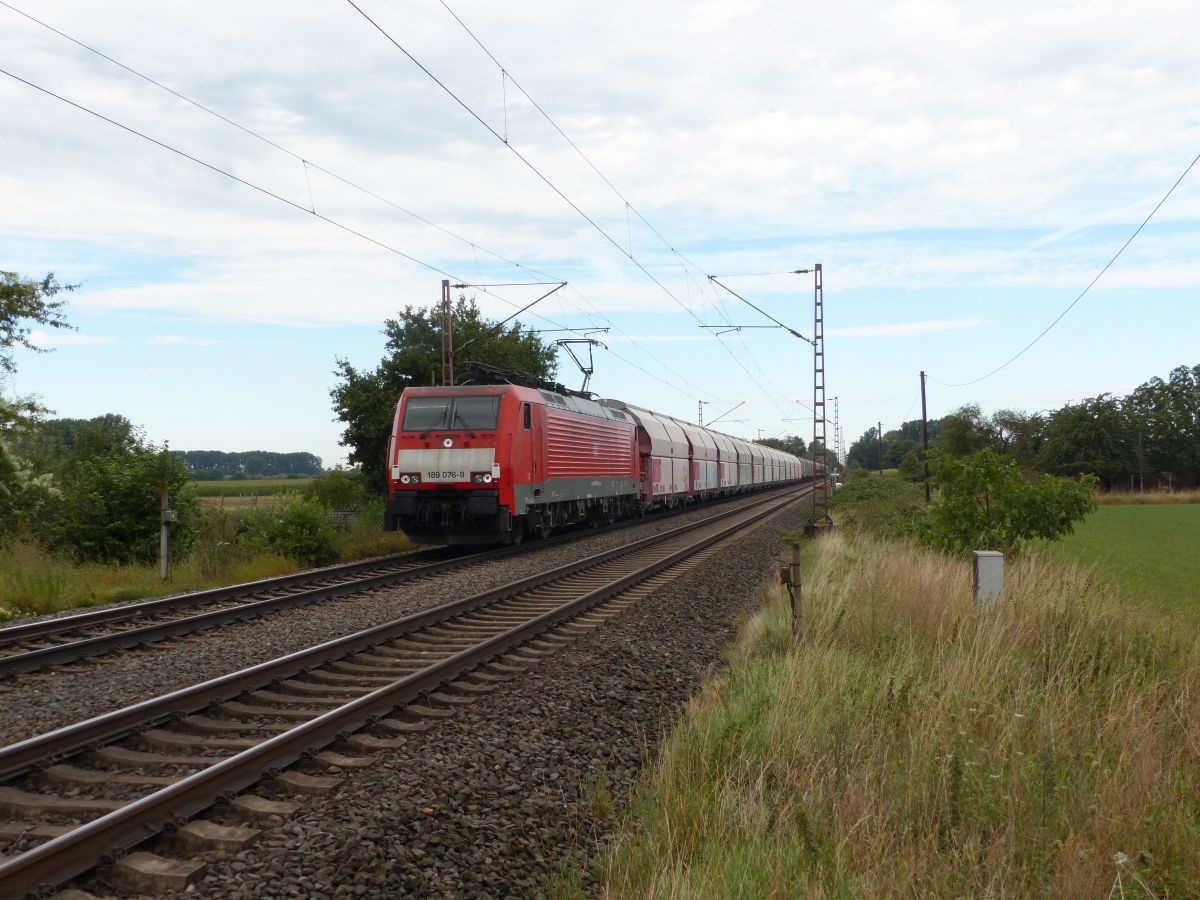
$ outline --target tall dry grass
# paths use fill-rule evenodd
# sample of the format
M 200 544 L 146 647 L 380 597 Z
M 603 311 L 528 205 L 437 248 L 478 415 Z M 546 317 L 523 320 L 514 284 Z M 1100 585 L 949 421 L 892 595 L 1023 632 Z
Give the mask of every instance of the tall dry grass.
M 971 608 L 969 565 L 907 545 L 836 535 L 820 543 L 806 577 L 806 641 L 798 652 L 791 644 L 786 606 L 777 599 L 744 629 L 728 673 L 711 683 L 689 710 L 647 775 L 603 869 L 606 896 L 723 897 L 1107 897 L 1119 877 L 1125 897 L 1200 897 L 1200 652 L 1195 635 L 1124 609 L 1113 590 L 1088 573 L 1029 554 L 1008 566 L 1006 600 L 993 612 Z
M 1191 504 L 1200 503 L 1200 488 L 1190 490 L 1135 492 L 1114 491 L 1105 493 L 1097 493 L 1094 498 L 1099 505 L 1152 505 L 1175 504 Z
M 172 566 L 170 583 L 160 583 L 158 565 L 79 563 L 51 553 L 36 543 L 25 541 L 0 547 L 0 622 L 115 602 L 129 601 L 252 581 L 292 573 L 300 567 L 276 553 L 260 553 L 251 557 L 230 559 L 226 565 L 214 570 L 206 557 L 198 553 Z

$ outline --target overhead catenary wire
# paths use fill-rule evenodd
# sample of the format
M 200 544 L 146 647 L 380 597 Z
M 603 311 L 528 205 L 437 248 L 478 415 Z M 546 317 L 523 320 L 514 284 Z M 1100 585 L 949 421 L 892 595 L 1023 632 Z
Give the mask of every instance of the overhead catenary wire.
M 429 270 L 455 280 L 463 280 L 434 264 L 427 262 L 342 223 L 237 175 L 214 164 L 210 163 L 99 112 L 65 97 L 1 67 L 0 73 L 72 107 L 205 168 L 299 211 L 312 216 Z
M 322 220 L 361 239 L 447 277 L 461 281 L 466 280 L 316 211 L 308 169 L 313 169 L 419 222 L 471 247 L 473 256 L 478 249 L 501 262 L 539 277 L 553 277 L 532 267 L 509 258 L 461 235 L 353 181 L 168 85 L 138 70 L 95 47 L 24 11 L 5 0 L 0 0 L 0 5 L 115 66 L 301 163 L 309 204 L 297 203 L 172 146 L 5 71 L 11 77 L 107 122 L 273 198 Z M 676 379 L 704 393 L 709 393 L 662 362 L 600 311 L 573 284 L 568 287 L 597 315 L 627 337 L 636 349 Z M 699 399 L 692 393 L 680 388 L 669 379 L 654 373 L 620 354 L 612 352 L 618 360 L 691 399 Z M 482 288 L 482 292 L 514 308 L 518 304 L 480 285 L 470 285 Z M 556 326 L 562 324 L 539 313 L 530 313 L 536 318 Z M 539 284 L 543 282 L 507 282 L 496 286 Z M 574 302 L 568 301 L 579 312 L 583 312 Z
M 705 270 L 676 248 L 645 216 L 595 163 L 531 94 L 515 80 L 508 69 L 445 0 L 438 1 L 467 34 L 500 70 L 502 74 L 531 104 L 574 151 L 624 204 L 627 216 L 631 211 L 661 243 L 686 266 L 689 266 L 702 276 L 707 276 Z M 729 321 L 728 316 L 723 313 L 724 306 L 720 294 L 714 292 L 713 299 L 714 307 Z M 759 275 L 800 274 L 796 271 L 785 272 L 755 273 Z M 632 238 L 630 234 L 629 241 L 632 251 Z M 685 274 L 685 287 L 689 283 Z
M 1030 342 L 1004 363 L 987 373 L 975 379 L 958 383 L 948 383 L 926 376 L 931 380 L 944 387 L 963 387 L 979 383 L 996 374 L 1009 366 L 1035 345 L 1067 315 L 1083 298 L 1125 251 L 1163 205 L 1200 159 L 1200 154 L 1196 155 L 1166 193 L 1124 243 L 1091 281 L 1052 322 Z
M 629 251 L 626 255 L 632 259 L 632 237 L 629 227 L 628 215 L 631 211 L 645 226 L 684 266 L 684 281 L 690 297 L 690 282 L 685 269 L 688 265 L 700 275 L 706 276 L 706 272 L 673 245 L 630 201 L 623 193 L 565 131 L 559 124 L 516 79 L 459 15 L 443 0 L 438 0 L 445 9 L 513 85 L 545 119 L 573 150 L 610 189 L 623 204 L 626 212 Z M 725 309 L 725 305 L 719 292 L 714 291 L 712 299 L 714 308 L 727 324 L 732 325 L 732 321 Z M 673 299 L 691 313 L 690 304 L 684 304 L 672 295 Z M 751 380 L 762 390 L 766 390 L 751 376 Z M 705 293 L 703 289 L 707 282 L 701 282 L 701 296 Z M 723 344 L 732 357 L 732 351 Z M 777 274 L 798 274 L 797 272 Z
M 467 103 L 459 96 L 353 0 L 346 0 L 347 4 L 459 105 L 464 111 L 510 151 L 524 165 L 585 220 L 599 234 L 697 322 L 702 322 L 694 311 L 688 306 L 640 261 L 561 189 L 546 175 Z M 769 392 L 746 368 L 726 346 L 721 344 L 744 372 L 759 388 L 765 396 L 770 396 Z M 528 97 L 509 73 L 508 80 Z M 643 216 L 630 206 L 644 222 Z M 485 48 L 494 62 L 496 58 Z M 654 230 L 647 221 L 647 226 Z
M 320 213 L 314 213 L 302 205 L 172 146 L 58 94 L 0 67 L 0 73 L 129 133 L 165 149 L 209 170 L 219 174 L 299 211 L 317 218 L 337 228 L 423 267 L 456 281 L 464 281 L 446 270 L 417 258 L 353 228 Z M 658 381 L 662 381 L 642 367 L 614 355 Z M 516 304 L 487 290 L 480 288 L 486 293 L 516 308 Z M 667 385 L 693 399 L 699 399 L 689 393 L 664 381 Z M 552 324 L 560 325 L 552 320 L 539 316 Z
M 316 214 L 308 170 L 315 170 L 471 248 L 477 271 L 482 278 L 477 251 L 481 251 L 496 260 L 537 277 L 550 278 L 547 274 L 467 238 L 326 167 L 172 87 L 4 0 L 0 0 L 0 5 L 111 64 L 301 163 L 309 196 L 309 204 L 305 211 Z M 706 394 L 706 389 L 694 384 L 652 354 L 597 309 L 575 285 L 569 283 L 568 290 L 575 294 L 598 316 L 627 337 L 636 349 L 672 376 Z M 651 378 L 675 390 L 679 390 L 671 381 L 614 353 L 617 358 Z M 514 308 L 518 305 L 494 292 L 484 291 L 489 295 Z M 517 286 L 527 284 L 552 284 L 558 281 L 510 283 L 495 286 Z M 530 313 L 536 318 L 556 326 L 560 324 L 540 313 Z M 586 313 L 573 302 L 568 301 L 574 310 L 587 317 Z M 690 392 L 683 391 L 684 395 L 696 399 Z

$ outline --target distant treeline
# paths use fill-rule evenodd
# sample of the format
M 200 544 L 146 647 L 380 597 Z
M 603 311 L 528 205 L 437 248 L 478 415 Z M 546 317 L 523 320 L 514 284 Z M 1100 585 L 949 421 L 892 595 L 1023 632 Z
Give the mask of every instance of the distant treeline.
M 323 474 L 322 459 L 314 454 L 302 452 L 286 453 L 263 451 L 228 452 L 207 450 L 194 451 L 173 451 L 185 464 L 193 480 L 219 480 L 229 478 L 255 478 L 295 476 L 317 476 Z
M 1024 469 L 1062 475 L 1096 474 L 1106 488 L 1200 485 L 1200 365 L 1176 367 L 1165 379 L 1154 377 L 1125 396 L 1102 394 L 1046 412 L 1027 412 L 1003 408 L 986 417 L 977 405 L 964 406 L 949 415 L 929 422 L 929 443 L 952 455 L 964 455 L 989 447 L 1013 456 Z M 883 465 L 919 477 L 921 420 L 913 420 L 883 434 Z M 879 438 L 873 427 L 850 446 L 846 462 L 873 470 L 880 466 Z

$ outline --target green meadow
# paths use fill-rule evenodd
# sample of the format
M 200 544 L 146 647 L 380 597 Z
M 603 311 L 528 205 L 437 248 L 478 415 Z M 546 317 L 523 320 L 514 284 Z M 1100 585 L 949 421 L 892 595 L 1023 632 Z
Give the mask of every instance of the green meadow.
M 1046 545 L 1046 551 L 1056 558 L 1093 568 L 1099 576 L 1119 585 L 1128 602 L 1200 618 L 1200 504 L 1156 504 L 1152 505 L 1101 505 L 1076 528 L 1074 533 L 1053 544 Z

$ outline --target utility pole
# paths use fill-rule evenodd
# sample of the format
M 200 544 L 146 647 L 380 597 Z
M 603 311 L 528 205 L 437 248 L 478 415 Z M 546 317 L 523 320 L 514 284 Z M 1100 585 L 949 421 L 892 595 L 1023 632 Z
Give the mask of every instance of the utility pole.
M 163 473 L 160 487 L 160 582 L 167 585 L 170 578 L 171 525 L 177 521 L 177 512 L 169 507 L 169 484 L 166 472 L 170 457 L 168 446 L 164 445 L 160 458 L 161 469 Z
M 877 424 L 877 435 L 879 456 L 878 460 L 879 464 L 879 474 L 882 479 L 883 473 L 883 447 L 881 422 Z
M 442 386 L 454 386 L 454 361 L 453 330 L 450 281 L 443 279 L 442 285 Z
M 160 487 L 160 582 L 166 584 L 169 579 L 170 541 L 170 521 L 168 517 L 169 510 L 168 485 L 164 479 Z
M 703 428 L 703 401 L 698 401 L 698 425 Z
M 1142 432 L 1139 428 L 1138 437 L 1138 461 L 1139 493 L 1145 493 L 1144 482 L 1144 466 L 1143 453 Z
M 923 449 L 924 463 L 924 485 L 926 506 L 931 503 L 931 493 L 928 458 L 929 443 L 928 438 L 928 426 L 926 400 L 926 373 L 921 370 L 920 376 L 922 415 Z

